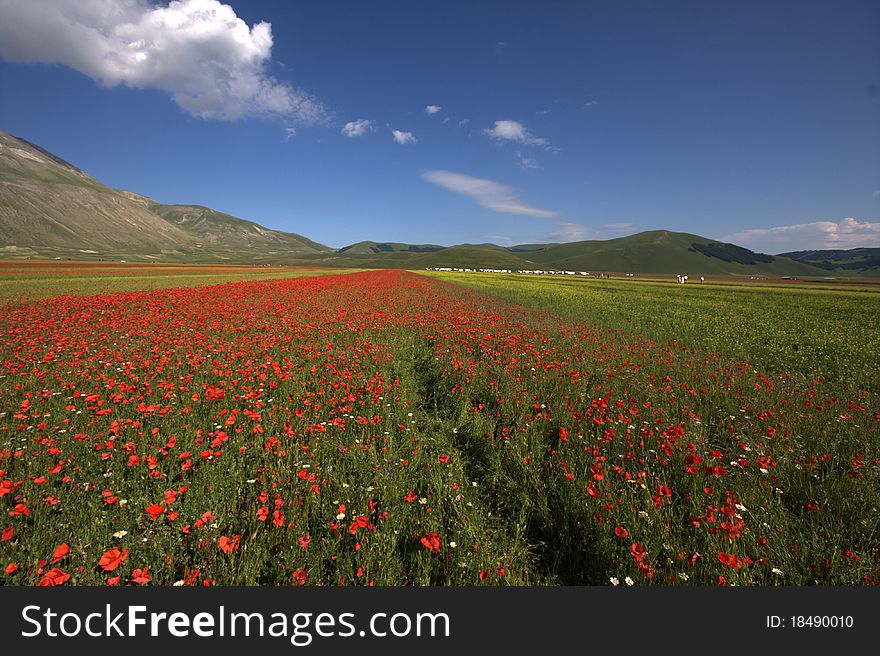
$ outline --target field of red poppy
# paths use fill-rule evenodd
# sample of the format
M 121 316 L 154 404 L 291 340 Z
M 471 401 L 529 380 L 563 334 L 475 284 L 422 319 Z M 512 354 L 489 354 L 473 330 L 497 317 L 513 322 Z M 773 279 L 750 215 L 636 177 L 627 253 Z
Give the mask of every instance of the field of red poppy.
M 877 396 L 844 381 L 762 369 L 759 364 L 588 322 L 411 273 L 383 271 L 48 299 L 4 306 L 0 317 L 0 579 L 6 585 L 492 585 L 519 584 L 751 585 L 872 584 L 880 583 L 880 457 Z
M 0 302 L 33 300 L 67 294 L 83 295 L 119 291 L 145 290 L 171 287 L 208 285 L 235 281 L 272 279 L 353 271 L 358 269 L 321 269 L 309 267 L 227 265 L 217 264 L 187 265 L 162 263 L 84 262 L 33 260 L 0 260 Z

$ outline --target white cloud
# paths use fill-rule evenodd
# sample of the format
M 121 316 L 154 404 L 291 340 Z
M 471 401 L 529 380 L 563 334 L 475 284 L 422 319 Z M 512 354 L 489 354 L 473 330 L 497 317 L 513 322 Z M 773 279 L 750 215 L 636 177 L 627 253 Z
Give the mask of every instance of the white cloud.
M 516 153 L 520 167 L 524 169 L 539 169 L 540 167 L 535 159 L 523 156 L 518 150 Z
M 10 62 L 58 63 L 73 68 L 107 87 L 122 85 L 139 89 L 157 89 L 169 94 L 178 106 L 193 116 L 231 121 L 248 116 L 275 118 L 290 123 L 313 124 L 325 121 L 329 112 L 317 98 L 271 76 L 268 71 L 273 43 L 271 23 L 261 21 L 250 28 L 231 7 L 216 0 L 176 0 L 164 7 L 149 0 L 46 0 L 27 2 L 0 0 L 0 56 Z
M 571 222 L 557 222 L 557 230 L 548 233 L 548 237 L 555 241 L 562 242 L 569 242 L 580 241 L 597 238 L 598 232 L 590 226 Z
M 366 132 L 374 130 L 374 121 L 363 119 L 359 119 L 355 121 L 347 122 L 341 130 L 341 135 L 351 138 L 363 136 Z
M 512 237 L 505 235 L 499 235 L 492 234 L 488 235 L 485 235 L 485 240 L 486 239 L 491 243 L 498 245 L 509 246 L 515 245 L 516 241 Z
M 582 109 L 587 110 L 591 109 L 595 107 L 599 104 L 598 101 L 594 100 L 590 100 L 582 105 Z
M 416 143 L 417 141 L 416 137 L 411 132 L 405 131 L 396 130 L 392 130 L 392 133 L 394 141 L 399 144 L 405 144 Z
M 510 120 L 495 121 L 494 127 L 484 129 L 483 133 L 495 139 L 502 141 L 506 140 L 518 142 L 530 145 L 547 145 L 548 143 L 546 139 L 538 137 L 530 133 L 528 129 L 519 122 Z
M 602 224 L 601 229 L 588 225 L 571 222 L 560 221 L 556 223 L 557 229 L 547 234 L 547 238 L 559 242 L 569 242 L 600 239 L 611 239 L 633 231 L 633 224 L 620 222 Z
M 429 115 L 432 115 L 437 113 L 441 111 L 442 107 L 437 105 L 429 105 L 425 107 L 425 113 Z
M 558 212 L 533 207 L 519 200 L 514 189 L 494 181 L 442 170 L 434 170 L 422 173 L 422 178 L 447 190 L 469 197 L 482 207 L 501 213 L 523 215 L 545 218 L 558 216 Z
M 291 127 L 286 127 L 285 130 L 285 140 L 289 140 L 295 136 L 297 132 L 295 128 Z
M 461 127 L 470 123 L 470 119 L 468 118 L 464 118 L 458 122 L 458 125 Z
M 853 218 L 845 218 L 839 222 L 829 221 L 818 221 L 807 223 L 745 230 L 725 236 L 721 239 L 759 252 L 772 253 L 788 252 L 801 250 L 846 249 L 861 247 L 880 247 L 880 222 L 861 222 Z

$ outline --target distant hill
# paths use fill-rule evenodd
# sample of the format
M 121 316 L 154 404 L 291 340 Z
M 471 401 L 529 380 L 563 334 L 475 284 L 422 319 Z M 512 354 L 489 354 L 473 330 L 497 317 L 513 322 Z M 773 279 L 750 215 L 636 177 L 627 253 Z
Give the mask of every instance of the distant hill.
M 347 253 L 351 255 L 374 254 L 394 252 L 421 253 L 434 252 L 442 250 L 447 247 L 437 245 L 427 244 L 422 244 L 418 245 L 392 242 L 383 242 L 363 241 L 338 249 L 337 253 Z
M 124 251 L 136 245 L 139 250 L 153 252 L 175 248 L 188 240 L 188 235 L 177 227 L 94 179 L 72 165 L 40 148 L 0 131 L 0 246 L 36 252 L 62 250 L 73 253 L 84 251 Z
M 504 246 L 488 243 L 450 246 L 363 241 L 335 250 L 295 233 L 276 230 L 204 206 L 192 204 L 164 204 L 135 192 L 112 189 L 45 149 L 0 131 L 0 255 L 7 257 L 64 257 L 72 259 L 113 259 L 194 262 L 212 262 L 423 269 L 430 268 L 548 270 L 658 274 L 725 275 L 826 276 L 830 270 L 840 275 L 880 274 L 880 249 L 856 249 L 852 251 L 808 251 L 772 256 L 691 234 L 662 230 L 650 231 L 610 240 Z
M 297 254 L 331 252 L 330 248 L 296 234 L 267 229 L 255 223 L 199 206 L 159 204 L 153 199 L 131 192 L 111 189 L 61 158 L 38 146 L 0 131 L 0 249 L 5 255 L 45 257 L 93 258 L 97 257 L 178 261 L 267 262 Z
M 855 248 L 847 250 L 815 250 L 797 251 L 781 254 L 780 257 L 786 257 L 801 262 L 810 264 L 830 272 L 837 272 L 842 274 L 856 272 L 863 274 L 871 274 L 876 275 L 880 274 L 880 248 Z
M 210 252 L 221 252 L 231 257 L 238 253 L 256 252 L 266 255 L 294 254 L 327 252 L 333 250 L 298 234 L 267 229 L 251 221 L 241 219 L 203 206 L 154 204 L 148 206 L 149 210 L 187 232 L 195 236 L 196 246 Z
M 663 230 L 655 230 L 604 241 L 594 240 L 551 245 L 541 249 L 528 250 L 528 258 L 543 265 L 572 270 L 626 272 L 641 273 L 678 273 L 720 275 L 733 274 L 817 275 L 817 270 L 812 265 L 758 253 L 730 244 L 726 244 L 697 235 Z

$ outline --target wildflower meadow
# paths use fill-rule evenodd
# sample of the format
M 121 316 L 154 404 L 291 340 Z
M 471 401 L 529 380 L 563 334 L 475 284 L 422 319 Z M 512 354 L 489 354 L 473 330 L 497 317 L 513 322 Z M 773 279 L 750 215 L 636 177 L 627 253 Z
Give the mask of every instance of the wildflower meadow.
M 736 305 L 717 289 L 699 311 L 700 321 L 721 326 L 707 337 L 679 313 L 673 340 L 661 306 L 646 304 L 644 322 L 621 314 L 613 295 L 599 299 L 584 280 L 582 291 L 538 286 L 493 293 L 406 271 L 376 271 L 262 280 L 9 301 L 0 310 L 0 581 L 7 585 L 263 585 L 446 585 L 859 585 L 880 583 L 880 407 L 871 378 L 878 326 L 864 319 L 858 344 L 841 338 L 829 311 L 827 350 L 843 348 L 846 359 L 823 352 L 819 333 L 809 335 L 813 358 L 771 356 L 724 339 L 724 316 L 734 316 Z M 809 323 L 790 305 L 786 330 Z M 746 311 L 774 317 L 772 302 L 760 311 L 758 296 Z M 866 293 L 858 302 L 871 316 L 877 297 Z M 773 321 L 759 330 L 772 338 Z

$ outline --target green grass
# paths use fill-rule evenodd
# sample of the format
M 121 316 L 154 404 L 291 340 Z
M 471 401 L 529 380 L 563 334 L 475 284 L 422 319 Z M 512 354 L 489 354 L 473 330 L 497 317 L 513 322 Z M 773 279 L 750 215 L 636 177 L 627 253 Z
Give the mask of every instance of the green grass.
M 73 295 L 87 295 L 126 291 L 139 291 L 177 287 L 190 287 L 248 280 L 268 280 L 351 272 L 353 269 L 286 269 L 258 267 L 241 267 L 234 272 L 224 273 L 205 272 L 203 267 L 193 267 L 188 271 L 186 266 L 179 267 L 180 273 L 153 273 L 150 265 L 145 265 L 142 271 L 120 275 L 109 273 L 82 275 L 41 275 L 25 277 L 10 275 L 4 269 L 0 269 L 0 303 L 47 298 L 68 294 Z
M 853 387 L 880 390 L 880 288 L 857 288 L 762 285 L 747 283 L 670 283 L 635 279 L 574 279 L 495 274 L 472 274 L 441 272 L 422 272 L 426 275 L 466 286 L 509 301 L 552 311 L 555 315 L 580 322 L 618 329 L 629 336 L 643 335 L 650 338 L 746 360 L 767 372 L 797 373 L 814 377 L 823 376 Z
M 427 277 L 401 272 L 366 272 L 346 276 L 306 277 L 107 297 L 66 297 L 4 308 L 0 321 L 0 509 L 4 514 L 0 583 L 34 585 L 56 567 L 71 585 L 132 584 L 145 567 L 154 584 L 288 585 L 304 578 L 309 584 L 460 585 L 605 585 L 630 578 L 638 585 L 851 585 L 880 582 L 880 448 L 877 397 L 844 376 L 819 382 L 791 353 L 780 353 L 773 371 L 754 338 L 735 342 L 723 328 L 745 304 L 753 322 L 777 308 L 791 325 L 808 326 L 813 313 L 839 329 L 858 302 L 871 308 L 875 293 L 704 285 L 698 289 L 656 282 L 573 280 L 484 275 Z M 861 325 L 866 343 L 849 351 L 855 369 L 872 367 L 872 330 Z M 128 558 L 115 569 L 101 564 L 101 556 L 117 546 Z M 701 333 L 721 346 L 717 355 L 694 346 Z M 469 289 L 462 282 L 493 290 L 491 295 Z

